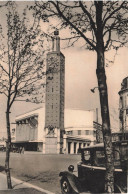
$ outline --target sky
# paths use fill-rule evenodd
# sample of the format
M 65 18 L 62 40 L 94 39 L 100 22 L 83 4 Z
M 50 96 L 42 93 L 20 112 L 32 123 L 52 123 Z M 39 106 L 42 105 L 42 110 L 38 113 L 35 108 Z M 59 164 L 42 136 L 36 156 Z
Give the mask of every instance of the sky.
M 96 69 L 96 53 L 91 51 L 80 49 L 79 42 L 75 47 L 63 49 L 65 44 L 63 40 L 61 40 L 61 51 L 65 56 L 65 108 L 69 108 L 85 110 L 95 110 L 97 107 L 100 115 L 99 95 L 97 88 L 94 94 L 89 90 L 97 86 Z M 108 92 L 109 104 L 111 119 L 111 125 L 114 130 L 118 130 L 119 126 L 119 114 L 118 110 L 119 106 L 119 97 L 118 93 L 121 88 L 121 83 L 124 78 L 128 76 L 128 48 L 121 48 L 115 58 L 114 64 L 110 64 L 106 69 L 107 80 L 108 88 Z M 36 104 L 21 102 L 15 102 L 11 110 L 11 123 L 15 122 L 15 116 L 24 113 L 39 107 L 44 106 L 44 104 Z M 6 124 L 5 120 L 6 104 L 6 98 L 2 95 L 0 95 L 0 137 L 6 136 Z M 5 26 L 5 12 L 3 8 L 0 14 L 0 23 Z M 104 56 L 108 59 L 112 59 L 114 53 L 111 51 Z M 69 31 L 64 31 L 59 34 L 61 39 L 65 33 L 69 33 Z M 19 2 L 20 10 L 24 6 L 24 2 Z

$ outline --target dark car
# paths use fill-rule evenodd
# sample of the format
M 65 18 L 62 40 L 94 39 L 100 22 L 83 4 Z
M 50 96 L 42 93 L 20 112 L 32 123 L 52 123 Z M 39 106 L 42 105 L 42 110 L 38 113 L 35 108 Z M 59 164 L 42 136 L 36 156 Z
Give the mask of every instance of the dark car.
M 63 194 L 68 193 L 66 194 L 77 193 L 83 193 L 87 192 L 96 193 L 104 193 L 105 177 L 105 170 L 106 172 L 105 164 L 104 145 L 102 144 L 96 144 L 98 145 L 91 146 L 84 148 L 81 149 L 81 161 L 77 164 L 78 170 L 78 176 L 73 173 L 74 168 L 73 164 L 68 167 L 68 171 L 60 172 L 59 176 L 61 176 L 61 181 L 60 179 L 61 185 L 61 190 Z M 120 142 L 113 142 L 114 163 L 115 170 L 114 171 L 114 192 L 117 193 L 127 193 L 127 175 L 128 155 L 128 141 L 122 141 Z
M 20 151 L 19 147 L 11 147 L 11 152 L 15 153 L 19 153 Z
M 6 147 L 3 146 L 5 145 L 0 145 L 0 151 L 5 152 L 6 151 Z

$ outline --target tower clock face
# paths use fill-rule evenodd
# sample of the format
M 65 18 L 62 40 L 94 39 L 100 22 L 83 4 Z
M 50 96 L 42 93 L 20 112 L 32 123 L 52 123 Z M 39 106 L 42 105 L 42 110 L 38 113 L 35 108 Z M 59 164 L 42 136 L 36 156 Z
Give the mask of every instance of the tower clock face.
M 57 56 L 53 56 L 49 58 L 48 57 L 47 66 L 49 71 L 49 68 L 52 72 L 50 73 L 54 73 L 58 70 L 59 64 L 59 60 Z

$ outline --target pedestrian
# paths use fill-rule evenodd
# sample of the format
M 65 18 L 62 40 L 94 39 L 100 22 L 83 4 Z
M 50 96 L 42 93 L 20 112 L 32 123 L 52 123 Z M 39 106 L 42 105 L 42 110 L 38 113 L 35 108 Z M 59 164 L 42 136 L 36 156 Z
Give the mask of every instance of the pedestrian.
M 22 151 L 22 147 L 20 147 L 19 152 L 20 150 L 20 155 Z
M 24 146 L 22 149 L 22 154 L 24 154 Z

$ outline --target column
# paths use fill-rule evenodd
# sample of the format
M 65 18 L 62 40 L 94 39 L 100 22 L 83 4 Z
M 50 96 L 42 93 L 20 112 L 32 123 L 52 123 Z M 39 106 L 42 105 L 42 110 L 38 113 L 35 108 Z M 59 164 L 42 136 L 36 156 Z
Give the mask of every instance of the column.
M 84 148 L 84 143 L 82 143 L 82 148 Z
M 81 148 L 83 148 L 84 147 L 82 141 L 81 144 Z
M 57 129 L 56 127 L 55 131 L 57 132 L 57 152 L 59 155 L 60 151 L 60 129 Z
M 47 153 L 46 152 L 46 135 L 48 132 L 48 128 L 45 128 L 44 131 L 43 144 L 43 154 Z
M 93 141 L 92 142 L 91 140 L 90 145 L 93 145 Z
M 45 154 L 45 142 L 43 142 L 43 154 Z
M 74 142 L 74 154 L 78 153 L 77 152 L 76 145 L 78 143 Z
M 71 152 L 69 153 L 74 154 L 74 142 L 72 142 L 71 145 Z
M 79 146 L 79 142 L 77 142 L 76 147 L 76 153 L 78 153 Z
M 66 154 L 67 152 L 67 137 L 65 133 L 63 136 L 63 153 Z

